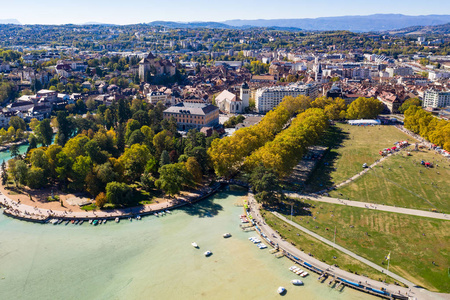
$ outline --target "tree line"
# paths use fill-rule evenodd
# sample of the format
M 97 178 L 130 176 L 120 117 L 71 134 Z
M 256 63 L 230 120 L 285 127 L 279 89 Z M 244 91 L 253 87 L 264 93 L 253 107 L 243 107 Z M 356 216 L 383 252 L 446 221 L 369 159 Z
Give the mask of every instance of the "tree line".
M 425 111 L 420 107 L 415 105 L 411 105 L 404 113 L 405 118 L 404 121 L 404 127 L 409 130 L 417 134 L 418 134 L 432 143 L 437 145 L 450 152 L 450 122 L 445 120 L 439 119 L 435 117 L 430 113 Z
M 171 195 L 175 194 L 185 186 L 193 186 L 202 181 L 203 175 L 210 171 L 206 150 L 218 134 L 206 138 L 204 134 L 194 130 L 189 131 L 185 139 L 177 132 L 175 119 L 163 119 L 164 106 L 160 103 L 155 106 L 138 99 L 131 100 L 121 100 L 109 107 L 99 107 L 95 115 L 90 115 L 85 118 L 76 118 L 61 112 L 52 120 L 35 121 L 29 126 L 34 128 L 34 134 L 30 136 L 34 141 L 26 155 L 8 161 L 8 173 L 18 186 L 25 185 L 31 188 L 39 188 L 52 183 L 70 191 L 86 191 L 97 199 L 98 208 L 108 203 L 115 205 L 129 205 L 134 204 L 136 192 L 144 191 L 151 192 L 159 189 Z M 52 143 L 52 138 L 54 129 L 57 133 Z M 37 143 L 43 143 L 42 147 L 36 148 Z
M 253 126 L 241 129 L 237 131 L 231 136 L 218 140 L 213 141 L 212 146 L 208 149 L 208 153 L 215 171 L 218 176 L 223 176 L 228 177 L 238 171 L 246 157 L 269 141 L 273 140 L 278 133 L 283 129 L 286 124 L 299 110 L 303 110 L 309 107 L 311 101 L 308 97 L 300 96 L 295 98 L 288 96 L 274 109 L 266 114 L 259 123 Z

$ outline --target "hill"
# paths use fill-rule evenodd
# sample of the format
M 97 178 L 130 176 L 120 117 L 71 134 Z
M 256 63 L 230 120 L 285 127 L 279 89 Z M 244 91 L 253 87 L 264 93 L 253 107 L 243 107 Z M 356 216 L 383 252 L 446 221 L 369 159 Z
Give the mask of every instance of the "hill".
M 389 31 L 388 30 L 389 34 L 404 35 L 420 35 L 441 34 L 450 34 L 450 23 L 445 24 L 432 26 L 413 26 L 397 30 Z

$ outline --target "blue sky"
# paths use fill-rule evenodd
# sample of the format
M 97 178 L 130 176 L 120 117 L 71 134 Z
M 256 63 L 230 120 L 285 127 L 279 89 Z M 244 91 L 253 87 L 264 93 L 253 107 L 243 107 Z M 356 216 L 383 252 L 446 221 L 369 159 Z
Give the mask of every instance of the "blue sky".
M 149 22 L 157 20 L 174 21 L 222 21 L 232 19 L 260 19 L 311 18 L 331 16 L 354 15 L 367 15 L 377 13 L 399 13 L 409 15 L 450 14 L 450 0 L 379 0 L 375 1 L 353 0 L 286 0 L 282 1 L 264 0 L 228 0 L 224 1 L 202 0 L 65 0 L 0 0 L 0 19 L 17 19 L 23 24 L 57 24 L 95 22 L 122 24 L 131 24 Z

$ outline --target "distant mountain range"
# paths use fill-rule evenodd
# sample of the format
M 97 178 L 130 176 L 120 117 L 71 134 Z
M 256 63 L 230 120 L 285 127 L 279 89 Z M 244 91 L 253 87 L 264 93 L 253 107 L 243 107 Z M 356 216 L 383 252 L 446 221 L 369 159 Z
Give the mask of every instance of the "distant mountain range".
M 304 30 L 317 30 L 321 31 L 328 30 L 347 30 L 357 32 L 385 31 L 404 28 L 412 26 L 427 26 L 444 24 L 450 22 L 450 15 L 434 15 L 410 16 L 399 14 L 376 14 L 364 16 L 348 16 L 332 17 L 310 18 L 295 19 L 249 20 L 230 20 L 222 22 L 227 25 L 238 27 L 241 26 L 264 27 L 270 27 L 274 26 L 283 27 L 301 28 Z
M 405 35 L 418 35 L 439 34 L 450 34 L 450 23 L 445 24 L 430 26 L 413 26 L 401 29 L 388 31 L 390 34 Z
M 20 25 L 21 23 L 16 19 L 0 19 L 0 24 L 13 24 Z

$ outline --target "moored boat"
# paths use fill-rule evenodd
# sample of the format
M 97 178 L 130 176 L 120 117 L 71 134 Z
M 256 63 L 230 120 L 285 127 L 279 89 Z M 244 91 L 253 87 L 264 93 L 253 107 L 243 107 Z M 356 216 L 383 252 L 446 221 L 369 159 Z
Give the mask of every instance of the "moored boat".
M 295 279 L 290 282 L 294 285 L 300 286 L 298 285 L 303 285 L 303 282 L 301 280 Z
M 196 242 L 192 242 L 191 245 L 195 248 L 199 248 L 198 244 Z
M 286 289 L 285 288 L 280 286 L 277 290 L 277 291 L 280 295 L 286 292 Z
M 95 220 L 91 219 L 89 220 L 89 224 L 93 224 L 93 221 Z
M 208 250 L 209 251 L 207 251 L 203 254 L 207 257 L 213 254 L 212 253 L 212 252 Z
M 79 223 L 79 225 L 82 225 L 84 222 L 84 220 L 81 220 Z
M 115 219 L 116 224 L 117 222 L 118 224 L 120 220 L 117 216 Z
M 95 225 L 99 224 L 98 223 L 98 220 L 96 219 L 95 219 L 92 224 Z
M 227 233 L 223 234 L 224 239 L 225 238 L 227 238 L 231 237 L 231 234 L 230 233 Z

